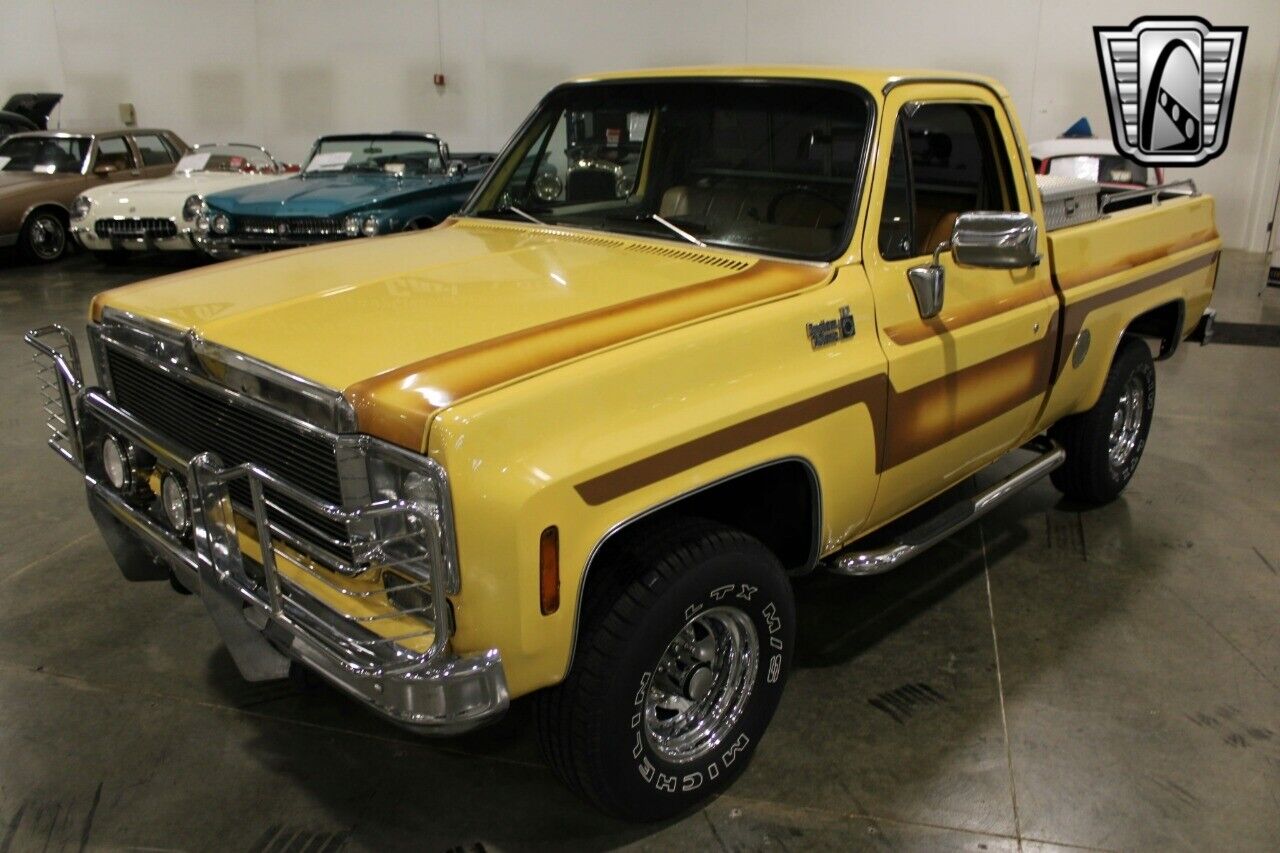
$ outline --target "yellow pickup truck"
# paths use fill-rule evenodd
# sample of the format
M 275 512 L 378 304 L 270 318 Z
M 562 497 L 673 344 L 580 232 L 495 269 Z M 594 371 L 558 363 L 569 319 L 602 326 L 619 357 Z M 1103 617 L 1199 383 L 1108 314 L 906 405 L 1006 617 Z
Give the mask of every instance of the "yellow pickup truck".
M 426 733 L 456 733 L 501 716 L 512 698 L 530 695 L 547 760 L 567 783 L 603 809 L 640 820 L 675 815 L 729 784 L 749 760 L 777 705 L 797 639 L 792 578 L 819 570 L 857 577 L 894 568 L 1046 474 L 1069 497 L 1101 503 L 1119 495 L 1142 456 L 1156 396 L 1153 360 L 1208 332 L 1219 249 L 1212 199 L 1185 185 L 1104 197 L 1085 187 L 1051 230 L 1009 95 L 990 79 L 933 73 L 757 67 L 654 70 L 576 80 L 552 90 L 518 131 L 461 212 L 434 230 L 252 258 L 114 289 L 94 298 L 88 332 L 98 385 L 86 385 L 73 337 L 60 325 L 33 330 L 54 450 L 82 472 L 92 512 L 126 578 L 164 580 L 199 595 L 247 679 L 279 678 L 300 663 L 391 720 Z M 1009 453 L 1020 459 L 1013 473 L 920 522 L 902 518 Z

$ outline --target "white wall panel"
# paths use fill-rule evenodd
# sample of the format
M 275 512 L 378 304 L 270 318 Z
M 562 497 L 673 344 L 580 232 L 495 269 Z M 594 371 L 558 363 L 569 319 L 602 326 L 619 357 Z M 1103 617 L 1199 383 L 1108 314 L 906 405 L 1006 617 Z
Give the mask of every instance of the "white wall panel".
M 1125 0 L 902 0 L 890 4 L 861 0 L 399 0 L 111 0 L 0 0 L 0 98 L 15 90 L 50 89 L 66 92 L 62 124 L 115 123 L 119 101 L 134 102 L 141 122 L 169 126 L 191 140 L 232 139 L 264 142 L 282 157 L 299 160 L 319 133 L 371 129 L 428 128 L 443 134 L 458 151 L 499 147 L 547 89 L 570 76 L 605 70 L 678 64 L 789 63 L 907 67 L 972 71 L 998 77 L 1009 90 L 1032 139 L 1056 135 L 1083 114 L 1099 134 L 1109 133 L 1090 29 L 1096 24 L 1122 25 L 1142 14 L 1197 13 L 1217 23 L 1250 26 L 1244 71 L 1228 152 L 1193 176 L 1219 199 L 1219 222 L 1228 244 L 1262 249 L 1280 169 L 1280 140 L 1273 134 L 1280 76 L 1280 7 L 1275 0 L 1225 0 L 1211 4 Z M 439 69 L 447 75 L 446 87 L 434 87 L 431 77 Z

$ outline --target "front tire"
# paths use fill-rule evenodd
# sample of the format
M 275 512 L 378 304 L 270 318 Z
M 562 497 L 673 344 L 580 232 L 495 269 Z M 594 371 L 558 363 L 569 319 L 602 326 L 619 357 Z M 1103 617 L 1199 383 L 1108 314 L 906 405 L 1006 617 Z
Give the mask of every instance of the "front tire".
M 1062 445 L 1066 452 L 1066 461 L 1050 475 L 1052 483 L 1069 498 L 1100 505 L 1115 499 L 1130 482 L 1144 451 L 1154 410 L 1156 385 L 1154 365 L 1147 345 L 1142 340 L 1127 338 L 1122 343 L 1114 359 L 1098 401 L 1088 411 L 1063 419 L 1050 430 L 1050 435 Z
M 659 820 L 683 813 L 726 787 L 741 773 L 773 716 L 789 671 L 795 635 L 794 603 L 790 583 L 777 558 L 757 540 L 736 530 L 708 522 L 690 520 L 631 544 L 617 560 L 598 569 L 612 573 L 583 602 L 584 621 L 573 666 L 563 683 L 538 695 L 536 714 L 542 749 L 553 769 L 573 790 L 607 812 L 633 820 Z
M 37 263 L 52 263 L 64 255 L 68 246 L 68 234 L 66 225 L 58 214 L 48 209 L 33 212 L 25 222 L 20 232 L 19 245 L 22 256 L 29 261 Z

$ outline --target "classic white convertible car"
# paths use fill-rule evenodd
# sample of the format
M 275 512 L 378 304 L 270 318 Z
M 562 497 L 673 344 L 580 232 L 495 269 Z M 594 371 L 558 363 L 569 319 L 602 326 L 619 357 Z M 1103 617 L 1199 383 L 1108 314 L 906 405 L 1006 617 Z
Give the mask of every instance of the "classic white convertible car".
M 250 144 L 197 144 L 177 165 L 172 175 L 160 179 L 107 184 L 94 188 L 75 199 L 72 208 L 72 233 L 79 244 L 103 260 L 112 261 L 123 259 L 135 252 L 162 251 L 194 251 L 196 247 L 191 238 L 191 229 L 206 195 L 250 184 L 281 179 L 298 167 L 279 163 L 265 148 Z

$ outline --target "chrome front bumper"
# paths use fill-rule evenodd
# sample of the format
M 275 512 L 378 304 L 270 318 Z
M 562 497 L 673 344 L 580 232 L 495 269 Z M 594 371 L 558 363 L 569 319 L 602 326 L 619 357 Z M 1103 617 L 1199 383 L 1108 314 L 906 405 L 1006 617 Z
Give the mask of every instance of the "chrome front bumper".
M 224 260 L 261 254 L 265 252 L 329 244 L 361 238 L 344 235 L 325 236 L 287 235 L 283 236 L 264 234 L 219 236 L 208 233 L 203 234 L 193 231 L 191 241 L 197 248 L 215 260 Z
M 351 510 L 329 504 L 280 479 L 258 464 L 224 466 L 211 454 L 172 447 L 165 438 L 115 405 L 103 389 L 84 386 L 74 337 L 61 326 L 49 326 L 27 333 L 41 381 L 51 448 L 83 474 L 92 512 L 124 575 L 132 580 L 156 576 L 152 569 L 159 564 L 185 588 L 200 595 L 242 673 L 249 681 L 285 677 L 291 660 L 302 663 L 387 718 L 423 733 L 450 734 L 476 727 L 504 713 L 510 701 L 498 650 L 460 656 L 453 652 L 438 520 L 411 503 L 383 501 Z M 390 637 L 369 627 L 382 615 L 356 617 L 321 600 L 343 594 L 357 600 L 368 596 L 312 567 L 274 539 L 264 486 L 307 504 L 333 518 L 366 529 L 380 518 L 400 515 L 435 568 L 429 589 L 434 631 Z M 106 431 L 153 455 L 161 468 L 185 479 L 191 500 L 192 532 L 182 537 L 133 504 L 94 473 L 92 446 Z M 253 505 L 246 511 L 232 506 L 227 484 L 238 477 L 247 479 Z M 256 562 L 242 555 L 237 518 L 251 528 L 262 559 Z M 416 652 L 405 644 L 430 635 L 430 647 Z M 289 561 L 291 572 L 280 572 L 278 561 Z

